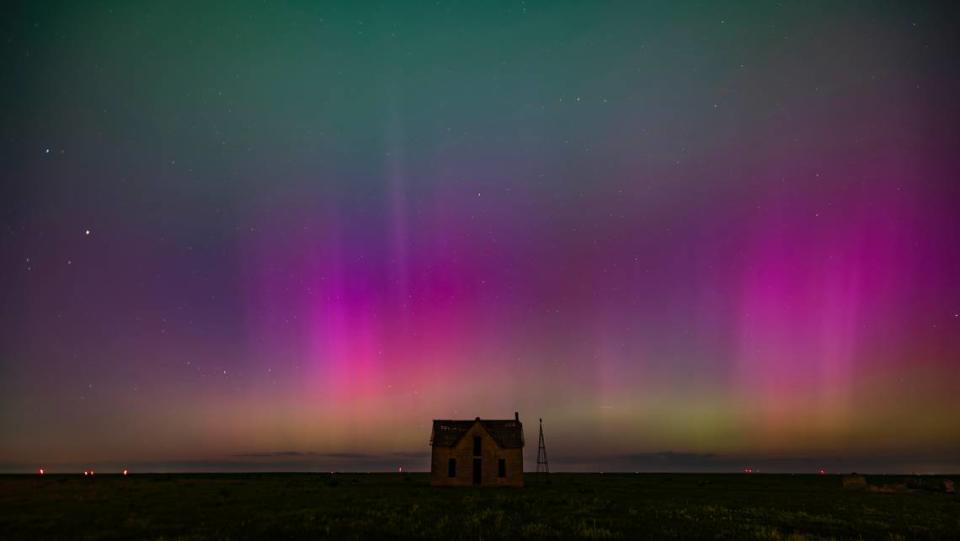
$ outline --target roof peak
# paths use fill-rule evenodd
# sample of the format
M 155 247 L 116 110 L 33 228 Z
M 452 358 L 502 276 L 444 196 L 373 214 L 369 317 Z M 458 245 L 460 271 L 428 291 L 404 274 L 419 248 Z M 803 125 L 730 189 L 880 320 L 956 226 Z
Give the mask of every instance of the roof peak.
M 433 446 L 452 447 L 474 426 L 478 424 L 497 441 L 498 445 L 502 448 L 523 448 L 523 441 L 522 424 L 516 419 L 482 419 L 477 417 L 471 420 L 434 420 L 431 441 Z
M 473 419 L 433 419 L 434 424 L 435 423 L 439 422 L 462 423 L 487 422 L 520 422 L 519 418 L 496 418 L 498 419 L 477 417 Z

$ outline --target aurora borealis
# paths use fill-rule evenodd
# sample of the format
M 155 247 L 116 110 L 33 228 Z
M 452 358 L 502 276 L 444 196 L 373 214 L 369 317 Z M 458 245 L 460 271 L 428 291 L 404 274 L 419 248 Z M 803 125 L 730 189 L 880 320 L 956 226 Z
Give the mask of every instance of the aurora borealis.
M 84 465 L 139 465 L 140 469 L 425 469 L 432 418 L 508 418 L 519 410 L 531 443 L 535 418 L 543 416 L 552 459 L 560 469 L 737 469 L 746 462 L 774 470 L 943 471 L 960 469 L 960 74 L 957 9 L 936 3 L 799 2 L 683 3 L 406 3 L 30 3 L 4 7 L 0 219 L 0 471 L 73 470 Z

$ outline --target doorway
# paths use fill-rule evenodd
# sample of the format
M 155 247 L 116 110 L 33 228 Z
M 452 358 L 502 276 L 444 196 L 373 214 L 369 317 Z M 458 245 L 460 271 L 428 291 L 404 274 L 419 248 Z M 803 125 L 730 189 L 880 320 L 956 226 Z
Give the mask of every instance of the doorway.
M 480 485 L 482 477 L 482 458 L 473 458 L 473 485 Z

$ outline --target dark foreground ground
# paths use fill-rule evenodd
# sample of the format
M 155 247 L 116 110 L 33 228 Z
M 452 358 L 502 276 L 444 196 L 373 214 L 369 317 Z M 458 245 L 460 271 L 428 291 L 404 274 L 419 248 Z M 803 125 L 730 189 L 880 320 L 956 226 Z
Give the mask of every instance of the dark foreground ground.
M 523 489 L 431 489 L 426 474 L 367 474 L 135 475 L 124 477 L 99 474 L 91 479 L 80 476 L 0 476 L 0 539 L 478 539 L 768 539 L 777 540 L 830 539 L 960 539 L 960 497 L 922 488 L 943 486 L 939 479 L 914 479 L 909 490 L 894 486 L 891 492 L 842 488 L 840 476 L 645 474 L 552 474 L 549 484 L 532 484 Z M 873 484 L 896 483 L 897 479 L 868 478 Z

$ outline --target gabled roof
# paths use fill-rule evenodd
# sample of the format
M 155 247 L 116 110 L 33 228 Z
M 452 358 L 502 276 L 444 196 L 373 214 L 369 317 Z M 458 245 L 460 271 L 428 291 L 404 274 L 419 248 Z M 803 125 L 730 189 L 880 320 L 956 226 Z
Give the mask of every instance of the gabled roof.
M 516 419 L 500 420 L 482 420 L 478 418 L 472 420 L 434 420 L 431 441 L 431 445 L 439 447 L 454 447 L 477 422 L 490 434 L 500 448 L 522 448 L 524 443 L 522 423 Z

